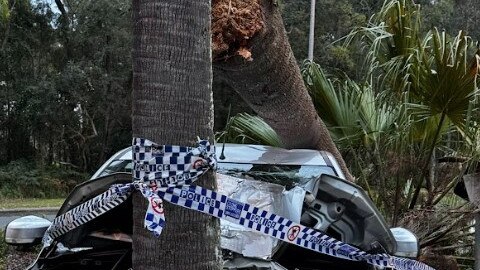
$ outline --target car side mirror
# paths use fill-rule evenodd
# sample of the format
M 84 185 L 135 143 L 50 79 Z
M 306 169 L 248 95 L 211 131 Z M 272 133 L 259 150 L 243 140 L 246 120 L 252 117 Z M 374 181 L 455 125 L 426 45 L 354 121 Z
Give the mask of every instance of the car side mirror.
M 394 254 L 395 256 L 411 258 L 417 258 L 418 254 L 419 246 L 418 240 L 414 233 L 404 228 L 398 227 L 396 228 L 392 228 L 390 229 L 396 241 L 397 247 L 396 251 Z
M 35 216 L 32 215 L 19 218 L 12 221 L 7 225 L 5 232 L 5 242 L 10 245 L 21 246 L 32 246 L 40 243 L 46 230 L 47 230 L 51 223 L 49 220 Z

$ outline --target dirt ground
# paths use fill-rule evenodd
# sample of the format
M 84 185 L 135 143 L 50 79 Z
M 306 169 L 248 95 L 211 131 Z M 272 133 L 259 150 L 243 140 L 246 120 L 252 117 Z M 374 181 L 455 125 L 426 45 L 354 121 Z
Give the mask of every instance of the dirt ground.
M 10 247 L 9 246 L 7 251 L 6 258 L 6 266 L 5 270 L 23 270 L 32 263 L 35 259 L 37 255 L 37 250 L 23 251 L 18 251 L 14 249 L 16 248 Z

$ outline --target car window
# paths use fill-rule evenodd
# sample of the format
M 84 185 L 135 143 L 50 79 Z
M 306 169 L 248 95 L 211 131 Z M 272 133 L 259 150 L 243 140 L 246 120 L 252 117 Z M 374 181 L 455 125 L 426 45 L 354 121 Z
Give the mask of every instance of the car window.
M 113 160 L 100 174 L 98 177 L 100 177 L 120 172 L 126 172 L 131 173 L 132 171 L 132 162 L 129 160 Z

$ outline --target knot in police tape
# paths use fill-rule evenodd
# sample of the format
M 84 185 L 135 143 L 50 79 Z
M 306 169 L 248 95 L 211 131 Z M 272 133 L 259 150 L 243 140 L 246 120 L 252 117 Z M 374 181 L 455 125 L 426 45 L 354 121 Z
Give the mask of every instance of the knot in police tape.
M 134 138 L 132 147 L 133 161 L 133 176 L 135 189 L 140 191 L 144 197 L 148 200 L 148 206 L 145 218 L 145 227 L 158 237 L 161 233 L 165 225 L 165 218 L 162 198 L 165 194 L 168 188 L 173 188 L 181 186 L 188 186 L 208 170 L 216 168 L 215 149 L 205 140 L 199 140 L 198 147 L 190 147 L 158 145 L 148 140 L 139 138 Z M 192 196 L 193 194 L 183 190 L 180 195 L 183 196 Z
M 433 268 L 414 260 L 392 256 L 388 254 L 370 254 L 348 244 L 335 239 L 322 232 L 294 222 L 284 217 L 262 210 L 247 203 L 237 201 L 211 190 L 191 184 L 207 170 L 216 168 L 215 149 L 206 141 L 199 141 L 198 147 L 189 147 L 158 145 L 146 139 L 134 138 L 132 147 L 133 157 L 133 183 L 125 185 L 114 185 L 107 191 L 57 217 L 45 234 L 43 241 L 45 246 L 49 246 L 53 240 L 73 229 L 95 218 L 120 204 L 128 198 L 134 190 L 139 190 L 148 201 L 148 207 L 144 221 L 145 227 L 158 237 L 166 224 L 163 201 L 229 221 L 288 243 L 302 247 L 320 253 L 348 260 L 363 261 L 381 268 L 387 267 L 402 270 L 434 270 Z

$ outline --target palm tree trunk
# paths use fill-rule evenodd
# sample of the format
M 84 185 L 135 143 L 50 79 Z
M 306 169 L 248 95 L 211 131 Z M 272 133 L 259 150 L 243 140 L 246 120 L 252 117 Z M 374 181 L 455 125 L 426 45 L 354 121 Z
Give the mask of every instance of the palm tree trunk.
M 212 79 L 210 41 L 210 1 L 162 0 L 133 0 L 133 32 L 134 36 L 133 49 L 133 120 L 132 124 L 133 136 L 148 138 L 160 144 L 169 144 L 191 146 L 195 145 L 197 136 L 213 140 L 213 108 L 211 88 Z M 133 252 L 132 259 L 134 269 L 220 269 L 219 234 L 218 219 L 193 211 L 170 205 L 165 205 L 167 224 L 161 236 L 157 239 L 142 226 L 146 208 L 146 200 L 137 193 L 133 199 Z M 200 179 L 199 184 L 211 189 L 217 186 L 212 173 Z
M 300 71 L 290 46 L 276 0 L 258 0 L 263 14 L 263 28 L 252 38 L 247 40 L 251 53 L 252 61 L 246 60 L 240 56 L 222 58 L 214 62 L 215 79 L 223 81 L 237 91 L 250 107 L 260 116 L 279 134 L 287 148 L 310 148 L 328 151 L 334 155 L 348 179 L 353 179 L 348 170 L 325 125 L 317 114 L 302 78 Z M 235 24 L 250 23 L 244 20 Z M 243 0 L 233 0 L 230 2 L 235 2 Z M 245 29 L 251 29 L 247 25 Z M 224 31 L 230 31 L 226 27 Z

